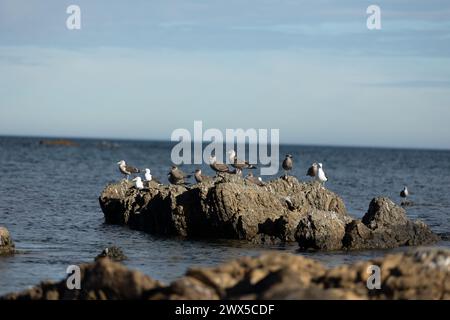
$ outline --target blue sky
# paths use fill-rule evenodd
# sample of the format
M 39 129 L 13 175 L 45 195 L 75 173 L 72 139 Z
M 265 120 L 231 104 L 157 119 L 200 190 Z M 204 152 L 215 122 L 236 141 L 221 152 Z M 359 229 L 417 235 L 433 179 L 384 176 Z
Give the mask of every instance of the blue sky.
M 159 139 L 169 140 L 172 131 L 177 128 L 193 129 L 193 120 L 203 120 L 205 128 L 279 128 L 281 141 L 286 143 L 444 148 L 450 147 L 450 1 L 390 1 L 206 0 L 102 1 L 96 0 L 48 1 L 0 0 L 0 134 Z M 70 31 L 65 27 L 66 9 L 71 3 L 81 6 L 81 31 Z M 368 30 L 366 9 L 371 3 L 381 6 L 382 30 Z

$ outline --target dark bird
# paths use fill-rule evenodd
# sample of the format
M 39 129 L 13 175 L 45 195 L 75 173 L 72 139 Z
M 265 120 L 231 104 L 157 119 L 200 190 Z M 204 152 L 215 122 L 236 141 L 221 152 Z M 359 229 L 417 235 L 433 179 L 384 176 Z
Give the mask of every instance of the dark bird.
M 241 173 L 243 169 L 257 169 L 257 167 L 244 160 L 241 160 L 237 158 L 236 153 L 234 150 L 230 150 L 228 153 L 230 162 L 232 166 L 236 169 L 236 174 L 240 174 Z
M 132 174 L 139 173 L 140 171 L 140 170 L 134 167 L 127 165 L 125 161 L 123 160 L 122 160 L 117 163 L 119 165 L 119 169 L 122 174 L 126 175 L 126 179 L 128 180 L 130 175 Z
M 213 180 L 213 178 L 202 174 L 202 173 L 201 169 L 196 169 L 194 173 L 194 177 L 197 183 L 208 182 Z
M 309 168 L 307 172 L 307 176 L 314 177 L 316 177 L 318 173 L 318 165 L 317 163 L 313 163 L 310 168 Z
M 255 177 L 252 172 L 248 173 L 246 177 L 244 178 L 248 181 L 259 186 L 265 186 L 266 184 L 262 181 L 261 177 Z
M 229 168 L 226 164 L 220 163 L 217 162 L 216 156 L 211 156 L 210 159 L 210 165 L 211 169 L 215 171 L 217 173 L 230 173 L 230 169 Z
M 400 192 L 400 196 L 405 199 L 409 196 L 409 191 L 407 187 L 405 186 L 403 190 Z
M 285 173 L 285 177 L 286 179 L 288 175 L 287 174 L 288 171 L 292 170 L 293 166 L 293 159 L 292 155 L 288 154 L 287 154 L 282 164 L 282 168 L 284 169 Z
M 171 184 L 179 185 L 183 185 L 186 184 L 185 179 L 186 178 L 190 178 L 191 176 L 192 175 L 187 175 L 175 166 L 172 166 L 170 171 L 168 175 L 168 179 Z

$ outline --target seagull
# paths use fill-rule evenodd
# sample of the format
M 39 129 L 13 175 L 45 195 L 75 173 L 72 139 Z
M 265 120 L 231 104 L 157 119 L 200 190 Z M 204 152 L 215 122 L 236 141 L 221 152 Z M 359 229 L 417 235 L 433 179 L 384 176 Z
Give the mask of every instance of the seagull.
M 183 185 L 186 184 L 184 180 L 186 178 L 192 177 L 190 176 L 192 175 L 187 175 L 179 169 L 178 168 L 177 166 L 172 166 L 170 171 L 168 175 L 168 179 L 171 184 L 179 185 Z
M 285 177 L 286 179 L 288 175 L 287 174 L 288 171 L 292 170 L 293 166 L 293 158 L 291 154 L 287 154 L 282 164 L 282 168 L 284 169 L 285 173 Z
M 328 180 L 325 173 L 323 169 L 323 167 L 322 163 L 318 163 L 317 179 L 322 183 L 324 184 Z
M 248 181 L 259 186 L 263 186 L 267 185 L 263 182 L 261 177 L 255 177 L 252 172 L 248 173 L 246 177 L 244 178 Z
M 309 168 L 307 172 L 307 176 L 314 177 L 316 177 L 318 172 L 318 165 L 317 163 L 313 163 L 310 168 Z
M 409 196 L 409 191 L 407 187 L 405 186 L 403 190 L 400 192 L 400 196 L 405 199 Z
M 150 169 L 147 168 L 143 171 L 145 171 L 144 178 L 145 178 L 145 182 L 150 183 L 152 181 L 153 181 L 158 184 L 161 184 L 159 180 L 152 176 L 151 173 Z
M 220 163 L 217 162 L 216 156 L 210 156 L 209 161 L 210 159 L 210 167 L 217 173 L 230 173 L 230 169 L 229 168 L 226 164 Z
M 197 183 L 212 181 L 212 177 L 207 176 L 203 175 L 201 169 L 196 169 L 194 173 L 194 177 Z
M 229 159 L 231 164 L 236 170 L 236 174 L 240 174 L 242 171 L 242 169 L 257 169 L 257 167 L 253 165 L 248 163 L 247 161 L 238 159 L 234 150 L 230 150 L 229 152 L 228 150 Z
M 141 177 L 137 177 L 135 178 L 131 181 L 135 182 L 135 186 L 138 190 L 142 190 L 144 187 Z
M 139 173 L 140 171 L 140 170 L 134 167 L 127 165 L 125 161 L 123 160 L 120 161 L 116 163 L 119 165 L 119 169 L 122 174 L 126 175 L 126 179 L 128 180 L 130 175 L 134 173 Z

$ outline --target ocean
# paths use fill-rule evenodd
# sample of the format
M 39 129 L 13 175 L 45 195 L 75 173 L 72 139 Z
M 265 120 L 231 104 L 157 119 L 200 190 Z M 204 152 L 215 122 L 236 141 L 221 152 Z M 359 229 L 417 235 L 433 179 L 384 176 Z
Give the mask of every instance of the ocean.
M 76 139 L 77 146 L 42 145 L 39 138 L 24 138 L 0 137 L 0 225 L 9 228 L 20 254 L 0 258 L 0 294 L 23 290 L 44 280 L 60 280 L 66 276 L 66 268 L 70 265 L 90 262 L 107 246 L 120 246 L 128 257 L 124 264 L 167 283 L 182 275 L 190 266 L 211 266 L 239 256 L 260 254 L 265 251 L 276 250 L 312 257 L 330 266 L 367 259 L 406 249 L 347 252 L 300 252 L 296 244 L 261 246 L 233 240 L 191 240 L 154 236 L 120 226 L 106 225 L 98 201 L 98 196 L 106 184 L 121 179 L 116 162 L 123 159 L 140 168 L 150 168 L 153 175 L 166 183 L 170 164 L 170 154 L 173 143 L 152 141 L 118 141 L 86 139 Z M 292 173 L 301 180 L 307 180 L 305 173 L 311 162 L 322 162 L 329 180 L 325 186 L 342 197 L 350 214 L 359 218 L 365 213 L 372 198 L 379 196 L 388 196 L 397 203 L 401 201 L 399 194 L 404 185 L 408 186 L 414 206 L 406 208 L 409 218 L 422 220 L 444 239 L 436 245 L 450 248 L 450 151 L 282 145 L 280 149 L 280 157 L 289 152 L 294 157 L 295 167 Z M 185 172 L 192 172 L 195 166 L 181 166 Z M 205 174 L 213 174 L 207 165 L 202 167 Z

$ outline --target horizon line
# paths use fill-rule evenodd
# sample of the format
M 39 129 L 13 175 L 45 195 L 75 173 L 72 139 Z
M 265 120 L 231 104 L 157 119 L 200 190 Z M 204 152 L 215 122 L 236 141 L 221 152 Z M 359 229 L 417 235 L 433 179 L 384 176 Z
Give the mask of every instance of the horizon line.
M 153 142 L 176 143 L 178 141 L 172 141 L 169 139 L 153 138 L 149 139 L 141 138 L 128 138 L 106 137 L 85 136 L 57 135 L 44 135 L 32 134 L 28 135 L 12 134 L 8 134 L 0 133 L 0 138 L 18 138 L 47 139 L 80 140 L 124 141 L 127 142 L 135 141 L 142 142 Z M 402 150 L 413 150 L 436 151 L 450 151 L 450 148 L 440 147 L 407 147 L 375 145 L 362 145 L 340 144 L 302 143 L 280 142 L 279 145 L 288 146 L 296 146 L 319 147 L 344 148 L 367 149 L 379 149 Z M 203 143 L 207 144 L 211 141 L 202 141 Z M 192 140 L 192 142 L 200 142 L 198 141 Z

